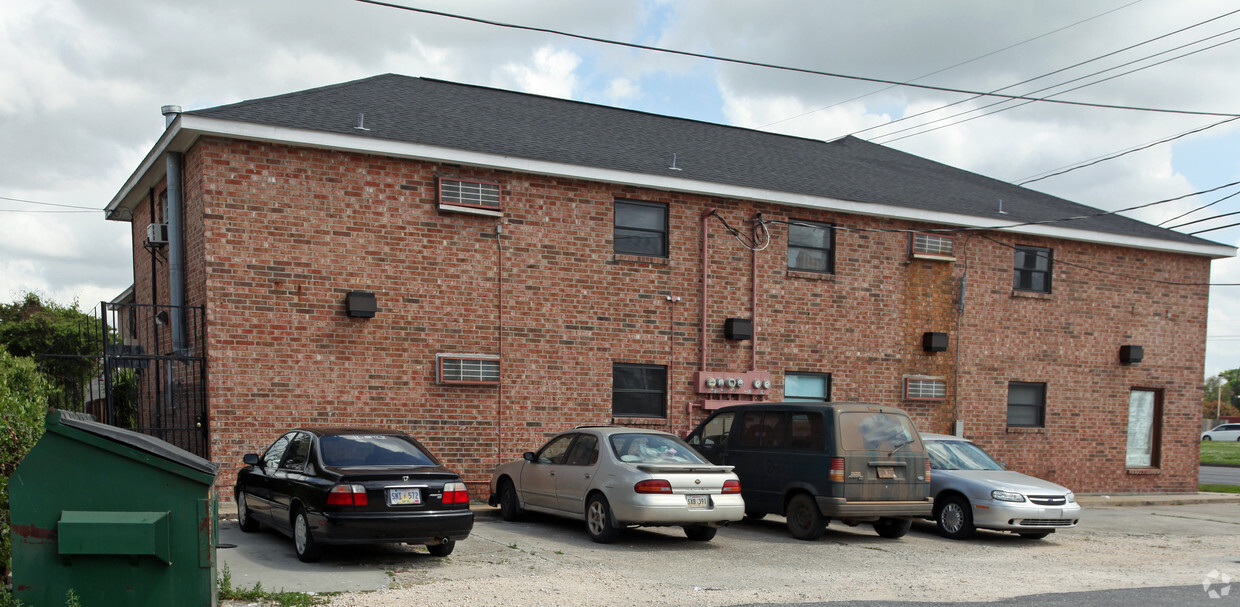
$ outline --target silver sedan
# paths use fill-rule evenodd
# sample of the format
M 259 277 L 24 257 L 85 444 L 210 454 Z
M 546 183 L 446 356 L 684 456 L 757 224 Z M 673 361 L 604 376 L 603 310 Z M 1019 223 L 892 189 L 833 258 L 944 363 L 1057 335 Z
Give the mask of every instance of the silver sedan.
M 1077 526 L 1081 516 L 1081 507 L 1076 502 L 1073 492 L 1062 486 L 1014 471 L 1006 470 L 979 446 L 966 439 L 954 436 L 922 433 L 922 438 L 926 445 L 932 469 L 930 491 L 934 501 L 933 515 L 940 534 L 951 539 L 964 539 L 972 536 L 977 528 L 1014 532 L 1027 539 L 1040 539 L 1059 529 Z
M 490 484 L 489 504 L 499 506 L 503 520 L 518 520 L 526 510 L 585 520 L 590 538 L 599 543 L 614 542 L 624 527 L 647 526 L 681 526 L 691 540 L 708 541 L 714 537 L 718 527 L 743 519 L 744 507 L 739 480 L 730 466 L 711 464 L 675 435 L 657 431 L 610 426 L 581 427 L 555 436 L 536 452 L 525 452 L 522 459 L 502 464 L 494 470 Z

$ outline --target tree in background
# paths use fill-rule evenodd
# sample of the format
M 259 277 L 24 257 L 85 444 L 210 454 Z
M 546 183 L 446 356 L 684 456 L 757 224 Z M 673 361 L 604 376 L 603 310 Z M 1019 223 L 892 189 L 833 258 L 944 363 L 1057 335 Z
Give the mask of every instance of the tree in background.
M 1207 379 L 1204 388 L 1204 397 L 1202 402 L 1204 419 L 1214 419 L 1227 416 L 1240 416 L 1237 399 L 1240 392 L 1240 369 L 1222 371 L 1220 374 Z
M 52 390 L 45 377 L 38 370 L 35 361 L 29 358 L 14 357 L 0 344 L 0 579 L 7 578 L 11 563 L 10 525 L 8 491 L 8 480 L 22 459 L 34 445 L 43 433 L 45 416 L 48 408 L 47 394 Z
M 53 389 L 49 397 L 50 403 L 57 408 L 82 411 L 84 387 L 99 374 L 103 343 L 98 333 L 101 325 L 91 315 L 81 311 L 76 300 L 69 306 L 57 304 L 30 291 L 11 304 L 0 304 L 0 342 L 13 356 L 33 358 L 41 372 L 50 382 Z

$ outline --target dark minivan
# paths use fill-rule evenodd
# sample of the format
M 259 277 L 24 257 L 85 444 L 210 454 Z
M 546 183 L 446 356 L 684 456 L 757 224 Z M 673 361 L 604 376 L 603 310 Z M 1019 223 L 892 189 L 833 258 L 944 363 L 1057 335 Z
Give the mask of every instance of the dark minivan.
M 785 515 L 790 533 L 799 540 L 816 540 L 823 536 L 829 518 L 853 525 L 869 521 L 882 537 L 899 538 L 909 530 L 913 518 L 931 517 L 932 502 L 929 496 L 930 467 L 925 447 L 911 419 L 899 408 L 865 404 L 785 402 L 735 405 L 719 408 L 688 435 L 688 442 L 712 463 L 732 465 L 741 482 L 747 517 L 757 519 L 769 514 Z

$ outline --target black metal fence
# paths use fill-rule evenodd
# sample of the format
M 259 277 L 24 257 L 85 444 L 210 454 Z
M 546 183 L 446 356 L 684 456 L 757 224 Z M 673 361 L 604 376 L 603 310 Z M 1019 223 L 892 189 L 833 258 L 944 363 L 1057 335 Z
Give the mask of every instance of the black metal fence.
M 206 395 L 205 308 L 142 304 L 120 304 L 104 302 L 96 309 L 93 330 L 102 346 L 96 350 L 100 355 L 44 355 L 62 359 L 76 359 L 75 378 L 60 378 L 61 392 L 53 406 L 90 413 L 101 422 L 138 431 L 161 439 L 206 458 L 208 425 Z M 179 324 L 184 332 L 174 331 Z

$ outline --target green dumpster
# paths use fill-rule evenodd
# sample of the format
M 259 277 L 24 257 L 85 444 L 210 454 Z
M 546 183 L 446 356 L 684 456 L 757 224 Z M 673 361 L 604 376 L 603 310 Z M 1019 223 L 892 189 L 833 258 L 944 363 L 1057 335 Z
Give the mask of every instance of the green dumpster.
M 114 606 L 213 606 L 217 604 L 215 547 L 217 543 L 215 479 L 219 466 L 157 438 L 92 421 L 90 416 L 54 410 L 47 415 L 46 432 L 17 468 L 9 483 L 14 596 L 24 604 L 34 607 L 65 605 L 67 593 L 72 589 L 83 607 Z

